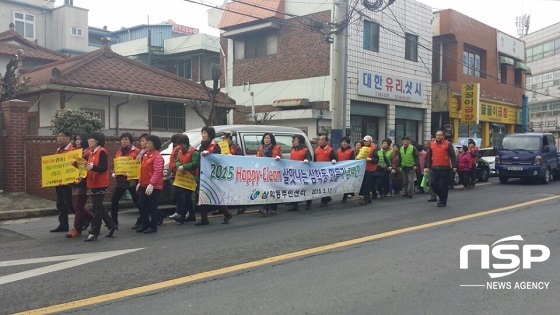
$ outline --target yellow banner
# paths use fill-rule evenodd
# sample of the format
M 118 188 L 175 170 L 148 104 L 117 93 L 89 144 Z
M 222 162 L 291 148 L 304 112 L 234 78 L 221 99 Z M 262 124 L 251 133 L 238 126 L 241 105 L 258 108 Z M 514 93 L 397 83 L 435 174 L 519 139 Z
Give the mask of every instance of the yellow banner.
M 480 83 L 471 83 L 469 84 L 462 84 L 461 103 L 461 122 L 464 124 L 479 124 L 480 106 Z
M 494 104 L 486 102 L 482 102 L 480 108 L 480 120 L 500 123 L 507 124 L 517 124 L 517 113 L 518 109 L 512 106 Z M 521 109 L 518 110 L 521 112 Z
M 221 150 L 221 154 L 226 154 L 226 155 L 230 154 L 229 143 L 228 144 L 227 140 L 223 140 L 219 142 L 218 141 L 218 146 L 219 144 Z
M 42 171 L 42 187 L 49 187 L 72 184 L 80 177 L 80 170 L 73 164 L 82 159 L 82 149 L 78 149 L 66 153 L 50 155 L 41 157 Z
M 136 159 L 129 156 L 125 157 L 120 157 L 114 158 L 113 165 L 114 163 L 114 171 L 116 175 L 124 175 L 128 177 L 127 180 L 138 179 L 140 175 L 141 161 Z
M 362 147 L 361 147 L 359 152 L 356 158 L 357 160 L 366 159 L 369 155 L 371 151 L 371 148 L 366 146 Z
M 179 187 L 189 190 L 194 191 L 196 190 L 197 183 L 196 180 L 193 175 L 189 172 L 177 172 L 175 175 L 175 179 L 173 185 Z

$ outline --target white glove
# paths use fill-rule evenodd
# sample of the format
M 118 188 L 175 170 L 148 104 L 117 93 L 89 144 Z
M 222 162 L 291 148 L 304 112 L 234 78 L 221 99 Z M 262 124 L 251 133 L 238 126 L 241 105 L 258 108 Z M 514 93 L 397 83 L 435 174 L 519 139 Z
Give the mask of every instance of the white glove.
M 388 167 L 388 171 L 392 171 L 392 167 Z
M 367 157 L 369 158 L 365 159 L 368 161 L 372 161 L 372 158 Z
M 209 151 L 205 150 L 202 152 L 202 156 L 204 156 L 208 155 Z
M 89 162 L 85 164 L 86 171 L 87 170 L 92 170 L 93 168 L 93 163 Z
M 184 172 L 184 168 L 182 165 L 178 167 L 177 170 L 179 172 Z
M 111 175 L 113 178 L 116 177 L 116 174 L 113 172 Z
M 395 174 L 396 172 L 395 168 L 394 170 L 393 168 L 391 171 L 392 174 Z
M 139 185 L 141 184 L 137 184 L 136 188 L 136 192 L 138 192 L 141 186 Z
M 303 162 L 304 164 L 308 164 L 306 163 L 310 162 L 306 159 L 304 159 Z
M 280 156 L 276 156 L 275 159 L 277 161 L 278 161 L 282 158 Z
M 336 164 L 338 162 L 334 159 L 332 160 L 331 161 L 332 164 Z
M 152 184 L 149 184 L 146 189 L 145 192 L 146 195 L 148 196 L 152 194 L 154 188 Z

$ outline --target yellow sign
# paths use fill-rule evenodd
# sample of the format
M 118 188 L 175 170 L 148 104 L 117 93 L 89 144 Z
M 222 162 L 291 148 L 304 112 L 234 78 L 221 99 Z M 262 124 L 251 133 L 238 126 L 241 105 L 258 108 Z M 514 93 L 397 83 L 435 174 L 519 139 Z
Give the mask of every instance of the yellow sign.
M 120 157 L 114 158 L 113 165 L 114 163 L 114 170 L 116 175 L 126 175 L 128 180 L 134 179 L 138 179 L 140 175 L 141 161 L 129 156 L 124 157 Z
M 359 160 L 363 159 L 366 159 L 369 155 L 371 151 L 371 147 L 364 146 L 362 147 L 361 147 L 357 157 L 355 158 Z
M 221 150 L 221 154 L 225 154 L 228 155 L 230 154 L 229 143 L 228 144 L 227 140 L 223 140 L 219 142 L 218 141 L 218 146 L 219 144 Z
M 80 170 L 73 164 L 78 160 L 82 160 L 82 148 L 61 154 L 50 155 L 41 157 L 42 169 L 42 187 L 49 187 L 72 184 L 80 177 Z
M 193 175 L 189 172 L 177 172 L 175 176 L 175 179 L 173 185 L 179 187 L 183 188 L 188 190 L 195 191 L 197 185 L 196 180 Z
M 512 106 L 494 104 L 492 103 L 482 102 L 480 108 L 480 120 L 485 121 L 501 123 L 506 124 L 517 124 L 517 113 L 518 109 Z
M 88 162 L 84 158 L 76 156 L 75 159 L 75 161 L 79 171 L 79 178 L 86 178 L 87 174 L 87 170 L 85 168 L 85 164 Z
M 462 84 L 461 105 L 461 122 L 464 124 L 479 124 L 480 106 L 480 83 L 471 83 L 469 84 Z

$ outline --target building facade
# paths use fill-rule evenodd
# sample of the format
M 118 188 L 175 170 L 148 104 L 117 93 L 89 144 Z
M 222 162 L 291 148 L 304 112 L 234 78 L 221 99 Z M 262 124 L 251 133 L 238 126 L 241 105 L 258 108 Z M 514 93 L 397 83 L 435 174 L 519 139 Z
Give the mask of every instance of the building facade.
M 237 15 L 227 11 L 219 17 L 219 23 L 210 21 L 209 25 L 217 25 L 222 31 L 221 46 L 226 55 L 222 67 L 226 70 L 225 83 L 228 95 L 236 99 L 237 103 L 254 109 L 250 116 L 258 116 L 262 108 L 273 117 L 269 123 L 301 128 L 311 137 L 323 132 L 330 133 L 331 126 L 332 62 L 333 48 L 331 35 L 324 36 L 328 23 L 333 21 L 334 4 L 328 2 L 320 5 L 287 0 L 267 1 L 267 10 L 237 3 L 228 3 L 228 10 L 242 12 L 247 15 Z M 431 48 L 431 9 L 421 3 L 411 0 L 395 2 L 391 7 L 394 17 L 389 11 L 373 12 L 358 4 L 347 24 L 341 27 L 348 32 L 348 41 L 346 45 L 346 84 L 343 108 L 343 132 L 355 141 L 359 141 L 367 134 L 379 140 L 387 138 L 400 140 L 406 134 L 417 142 L 422 141 L 429 132 L 430 119 L 431 71 L 431 51 L 420 46 L 418 41 L 425 40 L 424 45 Z M 256 5 L 264 5 L 253 1 L 246 1 Z
M 531 70 L 532 74 L 526 78 L 526 88 L 530 106 L 530 126 L 533 130 L 543 132 L 552 132 L 557 140 L 560 136 L 560 22 L 527 35 L 522 38 L 526 44 L 526 49 L 527 63 Z
M 443 128 L 455 143 L 460 138 L 478 138 L 483 146 L 499 145 L 505 134 L 520 131 L 522 97 L 524 93 L 525 74 L 528 68 L 525 64 L 525 47 L 524 42 L 453 10 L 448 9 L 434 13 L 433 28 L 433 45 L 432 132 Z M 478 87 L 478 97 L 470 98 L 463 88 Z

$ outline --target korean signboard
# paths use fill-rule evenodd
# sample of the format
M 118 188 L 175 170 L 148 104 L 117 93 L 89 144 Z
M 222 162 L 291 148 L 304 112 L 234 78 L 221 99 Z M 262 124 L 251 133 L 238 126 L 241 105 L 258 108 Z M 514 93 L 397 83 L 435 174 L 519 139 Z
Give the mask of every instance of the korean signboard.
M 374 72 L 363 70 L 359 70 L 358 85 L 358 93 L 359 95 L 396 100 L 417 103 L 423 103 L 423 83 L 420 81 Z
M 485 121 L 501 123 L 506 124 L 518 124 L 518 116 L 517 112 L 522 110 L 516 108 L 512 106 L 500 105 L 489 103 L 482 102 L 480 106 L 480 114 L 479 116 L 481 121 Z
M 198 34 L 199 32 L 200 31 L 196 28 L 194 28 L 182 25 L 176 24 L 174 24 L 172 28 L 173 32 L 182 33 L 182 34 L 191 35 Z
M 465 124 L 479 124 L 480 106 L 480 87 L 479 83 L 471 83 L 469 84 L 462 84 L 461 103 L 461 122 Z

